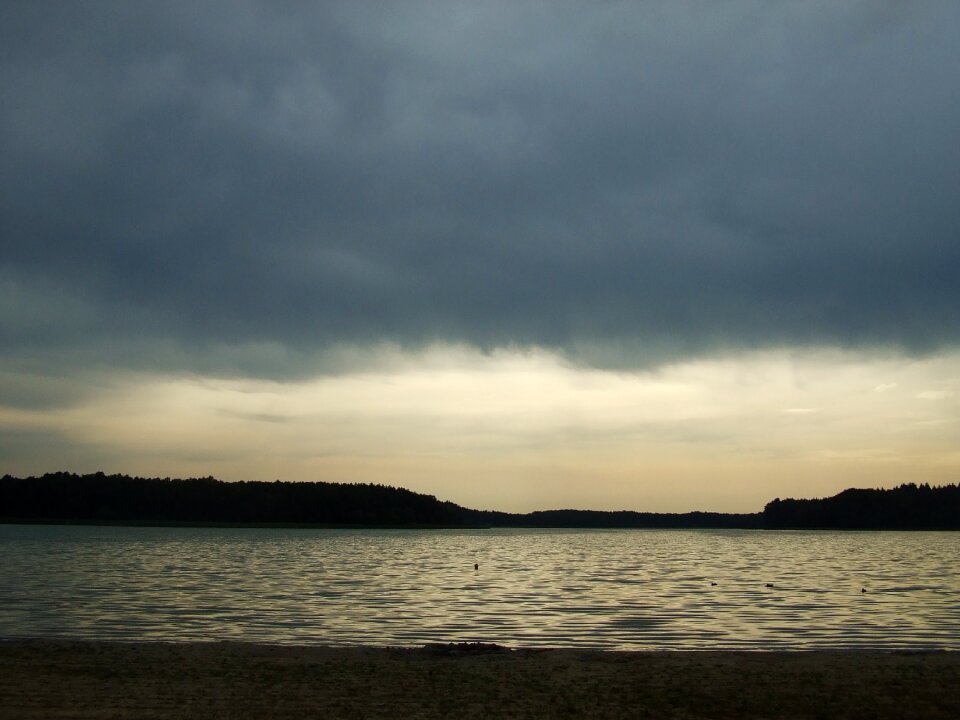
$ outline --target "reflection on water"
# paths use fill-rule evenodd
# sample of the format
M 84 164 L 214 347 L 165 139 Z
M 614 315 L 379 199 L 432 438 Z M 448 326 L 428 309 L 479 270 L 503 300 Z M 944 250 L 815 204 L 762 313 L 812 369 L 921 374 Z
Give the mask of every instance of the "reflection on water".
M 0 525 L 0 637 L 61 637 L 174 640 L 240 640 L 297 643 L 412 645 L 430 642 L 479 641 L 531 646 L 576 646 L 631 649 L 808 648 L 960 648 L 960 533 L 872 533 L 728 531 L 571 531 L 567 530 L 387 531 L 61 527 Z

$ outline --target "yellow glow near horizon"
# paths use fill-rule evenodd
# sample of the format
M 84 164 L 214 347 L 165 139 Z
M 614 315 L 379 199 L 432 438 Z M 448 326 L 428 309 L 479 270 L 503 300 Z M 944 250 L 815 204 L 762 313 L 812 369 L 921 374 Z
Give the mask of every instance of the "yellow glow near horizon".
M 47 410 L 0 409 L 0 428 L 57 437 L 46 457 L 16 457 L 8 471 L 22 474 L 64 469 L 166 476 L 214 475 L 226 480 L 319 480 L 400 485 L 472 507 L 520 511 L 562 507 L 605 509 L 755 511 L 774 496 L 823 496 L 851 486 L 888 486 L 904 482 L 956 483 L 960 466 L 960 357 L 948 354 L 917 360 L 898 358 L 873 359 L 835 352 L 769 352 L 684 363 L 645 373 L 622 373 L 575 367 L 546 352 L 497 352 L 487 356 L 460 348 L 439 347 L 369 370 L 292 383 L 193 377 L 128 376 L 101 386 L 73 407 Z

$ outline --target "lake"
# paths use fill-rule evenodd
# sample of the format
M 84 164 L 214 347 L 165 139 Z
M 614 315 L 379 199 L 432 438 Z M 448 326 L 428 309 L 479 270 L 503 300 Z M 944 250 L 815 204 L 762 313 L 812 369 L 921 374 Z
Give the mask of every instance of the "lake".
M 756 649 L 895 648 L 960 650 L 960 533 L 665 530 L 362 530 L 151 528 L 0 525 L 0 638 L 66 638 L 183 641 L 237 640 L 282 643 L 416 645 L 432 642 L 493 642 L 513 646 L 556 646 L 619 649 Z

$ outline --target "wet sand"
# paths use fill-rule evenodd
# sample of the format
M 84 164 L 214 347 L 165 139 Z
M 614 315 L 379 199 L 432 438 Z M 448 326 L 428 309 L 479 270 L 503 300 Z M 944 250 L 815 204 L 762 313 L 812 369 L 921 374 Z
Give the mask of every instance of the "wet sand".
M 960 717 L 960 653 L 804 652 L 602 652 L 571 650 L 506 649 L 495 646 L 431 646 L 413 649 L 356 647 L 278 646 L 232 643 L 177 644 L 46 641 L 0 641 L 0 718 L 376 718 L 949 718 Z

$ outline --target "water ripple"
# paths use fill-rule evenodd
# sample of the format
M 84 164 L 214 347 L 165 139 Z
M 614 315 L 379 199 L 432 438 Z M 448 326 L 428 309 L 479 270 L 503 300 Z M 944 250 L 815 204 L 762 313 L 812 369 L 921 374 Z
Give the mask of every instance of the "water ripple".
M 0 637 L 55 637 L 170 640 L 246 640 L 262 642 L 401 645 L 454 641 L 496 642 L 515 645 L 655 649 L 960 648 L 960 533 L 874 533 L 719 531 L 359 531 L 53 527 L 0 525 Z

